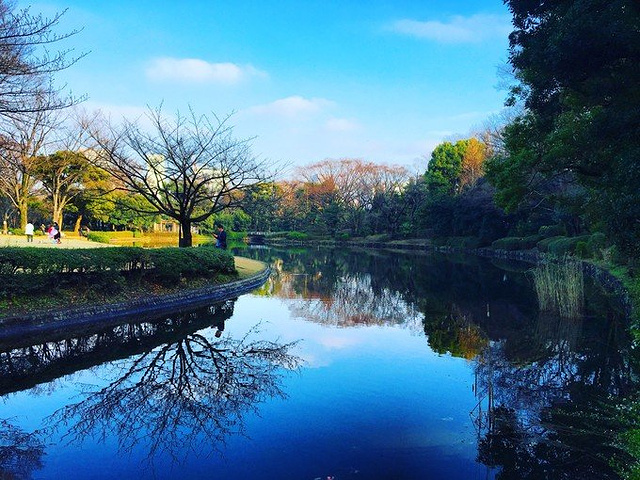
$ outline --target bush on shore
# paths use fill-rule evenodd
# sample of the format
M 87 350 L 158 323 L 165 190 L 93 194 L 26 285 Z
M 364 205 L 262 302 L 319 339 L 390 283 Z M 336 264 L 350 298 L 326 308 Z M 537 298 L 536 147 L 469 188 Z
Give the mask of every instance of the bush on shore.
M 540 235 L 529 235 L 531 236 L 519 237 L 507 237 L 496 240 L 492 243 L 492 248 L 511 251 L 520 250 L 529 250 L 535 248 L 539 242 L 544 238 Z
M 175 247 L 159 249 L 145 249 L 138 247 L 121 247 L 93 249 L 62 249 L 3 247 L 0 251 L 0 273 L 4 281 L 0 287 L 0 293 L 7 296 L 46 292 L 63 287 L 86 286 L 109 291 L 118 290 L 129 281 L 145 281 L 168 286 L 176 284 L 183 279 L 204 278 L 212 278 L 219 274 L 235 274 L 234 256 L 228 252 L 211 248 L 182 249 Z

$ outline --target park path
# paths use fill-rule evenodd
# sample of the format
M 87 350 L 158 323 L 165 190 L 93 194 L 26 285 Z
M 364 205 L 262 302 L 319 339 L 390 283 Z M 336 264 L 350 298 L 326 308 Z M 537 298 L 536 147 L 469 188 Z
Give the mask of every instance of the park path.
M 37 247 L 64 248 L 89 248 L 106 247 L 110 245 L 92 242 L 83 237 L 77 236 L 72 236 L 65 234 L 65 236 L 62 240 L 61 244 L 53 244 L 45 235 L 35 235 L 32 243 L 28 243 L 25 235 L 8 235 L 0 234 L 0 247 L 13 246 L 21 246 L 26 247 L 30 246 Z

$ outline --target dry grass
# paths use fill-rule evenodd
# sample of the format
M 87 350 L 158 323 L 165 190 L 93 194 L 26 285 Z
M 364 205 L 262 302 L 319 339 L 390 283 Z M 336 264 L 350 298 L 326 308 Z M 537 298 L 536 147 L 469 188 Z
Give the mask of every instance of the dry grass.
M 541 311 L 555 313 L 564 318 L 578 318 L 582 316 L 584 308 L 584 276 L 581 262 L 566 260 L 558 263 L 544 263 L 532 270 L 533 277 L 539 305 Z

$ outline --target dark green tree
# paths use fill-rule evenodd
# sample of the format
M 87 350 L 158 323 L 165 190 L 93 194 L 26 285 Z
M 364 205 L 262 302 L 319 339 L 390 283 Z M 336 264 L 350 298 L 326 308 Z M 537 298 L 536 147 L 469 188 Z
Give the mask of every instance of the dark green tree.
M 562 0 L 551 2 L 520 0 L 505 0 L 513 15 L 514 30 L 510 36 L 510 60 L 520 84 L 512 90 L 511 102 L 520 97 L 526 110 L 505 131 L 506 156 L 492 161 L 488 170 L 490 178 L 498 190 L 497 199 L 502 206 L 514 208 L 523 202 L 540 199 L 532 205 L 543 204 L 551 198 L 545 190 L 552 181 L 574 182 L 586 193 L 581 199 L 614 241 L 626 252 L 635 255 L 639 253 L 640 223 L 640 144 L 637 133 L 640 118 L 640 4 L 633 0 Z

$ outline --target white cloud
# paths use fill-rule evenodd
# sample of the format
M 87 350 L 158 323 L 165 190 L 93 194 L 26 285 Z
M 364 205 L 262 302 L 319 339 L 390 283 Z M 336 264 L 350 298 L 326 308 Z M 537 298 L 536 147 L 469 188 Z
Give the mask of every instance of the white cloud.
M 246 110 L 249 113 L 262 116 L 271 116 L 282 117 L 292 119 L 307 115 L 314 115 L 320 113 L 328 108 L 334 106 L 334 102 L 320 98 L 315 98 L 309 99 L 299 96 L 290 96 L 267 104 L 255 106 Z
M 335 334 L 333 335 L 325 335 L 318 338 L 317 341 L 320 345 L 330 349 L 343 349 L 357 345 L 361 342 L 357 339 L 342 335 Z
M 134 122 L 138 121 L 143 123 L 147 120 L 147 116 L 149 112 L 149 108 L 135 105 L 122 105 L 102 103 L 88 101 L 81 104 L 85 111 L 90 112 L 99 112 L 107 118 L 116 123 L 126 119 L 127 121 Z
M 360 125 L 355 121 L 343 118 L 329 118 L 325 124 L 325 128 L 329 131 L 334 132 L 352 132 L 360 129 Z
M 421 21 L 406 19 L 396 21 L 389 26 L 390 30 L 400 34 L 427 39 L 443 43 L 476 43 L 491 38 L 508 36 L 512 29 L 509 15 L 502 15 L 475 14 L 469 17 L 455 16 L 446 22 L 436 21 Z
M 149 79 L 156 81 L 174 81 L 182 83 L 209 83 L 236 84 L 250 77 L 264 77 L 268 75 L 265 72 L 261 71 L 250 65 L 243 66 L 232 63 L 212 63 L 204 60 L 191 58 L 182 59 L 167 57 L 152 59 L 146 70 L 146 74 Z

